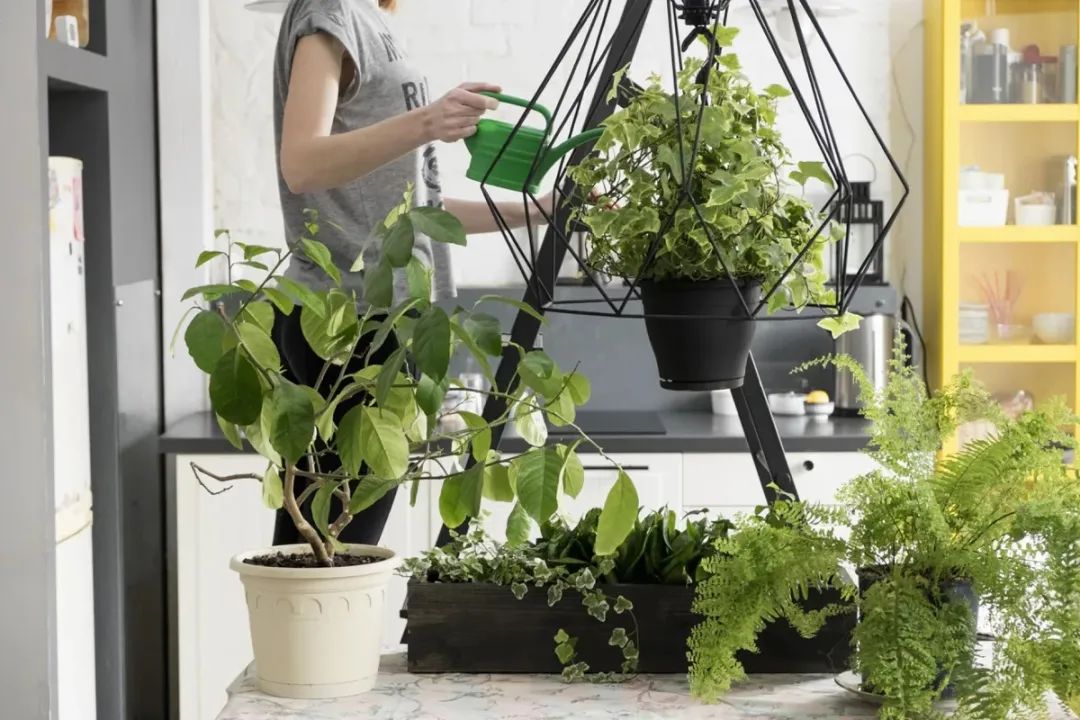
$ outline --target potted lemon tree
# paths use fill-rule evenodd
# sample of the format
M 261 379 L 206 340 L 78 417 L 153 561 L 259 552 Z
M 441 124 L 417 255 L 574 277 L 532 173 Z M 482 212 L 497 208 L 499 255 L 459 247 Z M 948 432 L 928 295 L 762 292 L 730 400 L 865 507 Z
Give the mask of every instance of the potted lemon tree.
M 411 254 L 416 231 L 438 241 L 464 245 L 463 226 L 450 214 L 434 208 L 413 208 L 409 193 L 378 229 L 386 251 L 381 265 L 364 270 L 359 262 L 349 271 L 365 273 L 365 312 L 357 313 L 359 297 L 343 288 L 342 274 L 319 239 L 318 218 L 310 217 L 305 235 L 284 251 L 230 241 L 227 251 L 203 251 L 197 263 L 228 263 L 230 282 L 191 288 L 183 297 L 193 301 L 183 338 L 194 361 L 209 377 L 209 400 L 222 431 L 237 448 L 245 442 L 266 460 L 265 472 L 250 479 L 261 482 L 266 506 L 285 509 L 306 544 L 253 550 L 231 560 L 245 587 L 259 687 L 270 694 L 294 697 L 329 697 L 362 692 L 373 685 L 379 665 L 384 587 L 400 561 L 391 548 L 342 544 L 338 537 L 357 515 L 388 493 L 429 481 L 442 480 L 439 507 L 444 523 L 453 528 L 478 515 L 483 499 L 513 503 L 507 535 L 526 538 L 533 523 L 544 523 L 557 511 L 560 494 L 577 495 L 585 479 L 574 445 L 546 446 L 547 424 L 572 425 L 577 407 L 590 397 L 589 381 L 578 372 L 565 372 L 543 352 L 514 347 L 522 358 L 517 376 L 508 390 L 488 390 L 507 401 L 508 411 L 490 420 L 459 409 L 452 424 L 440 409 L 452 382 L 449 365 L 455 353 L 470 353 L 495 388 L 491 362 L 506 350 L 498 320 L 482 311 L 485 303 L 506 302 L 531 310 L 510 298 L 486 297 L 470 309 L 446 310 L 430 301 L 430 272 Z M 298 384 L 287 375 L 271 335 L 275 314 L 299 313 L 306 342 L 326 362 L 315 386 Z M 637 492 L 622 469 L 603 511 L 597 543 L 614 549 L 631 530 L 637 515 Z M 319 266 L 334 281 L 331 290 L 317 291 L 277 273 L 295 252 Z M 512 422 L 531 447 L 511 457 L 492 448 L 492 426 Z M 369 347 L 377 348 L 393 336 L 399 348 L 382 364 L 349 364 L 361 339 L 373 335 Z M 408 297 L 394 298 L 393 275 L 400 270 L 408 278 Z M 237 264 L 262 272 L 262 280 L 230 279 Z M 195 466 L 201 482 L 241 480 Z M 310 520 L 301 509 L 310 504 Z

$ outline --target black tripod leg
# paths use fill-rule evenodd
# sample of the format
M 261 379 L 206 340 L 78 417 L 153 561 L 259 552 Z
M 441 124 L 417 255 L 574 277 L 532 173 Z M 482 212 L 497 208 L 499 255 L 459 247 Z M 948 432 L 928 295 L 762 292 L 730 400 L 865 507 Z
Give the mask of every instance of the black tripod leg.
M 534 264 L 534 273 L 527 286 L 523 301 L 542 314 L 556 284 L 558 269 L 562 266 L 567 250 L 566 245 L 556 237 L 556 227 L 566 227 L 573 209 L 568 202 L 556 207 L 554 217 L 555 225 L 548 228 Z M 612 37 L 611 48 L 599 78 L 611 78 L 632 59 L 637 47 L 652 0 L 628 0 Z M 525 312 L 519 312 L 511 329 L 511 346 L 505 349 L 496 374 L 496 387 L 500 393 L 510 394 L 516 389 L 514 385 L 520 358 L 516 345 L 532 349 L 540 331 L 541 321 Z M 609 89 L 601 81 L 592 104 L 593 111 L 586 117 L 584 128 L 595 128 L 616 109 L 616 102 L 605 100 Z M 502 416 L 509 406 L 503 397 L 488 396 L 482 416 L 489 422 Z M 575 149 L 568 163 L 571 167 L 581 162 L 592 151 L 592 142 Z M 505 425 L 492 427 L 492 448 L 497 450 L 501 442 Z M 563 198 L 572 198 L 576 195 L 574 182 L 568 177 L 563 186 Z M 442 526 L 436 544 L 441 547 L 450 541 L 449 529 Z M 463 532 L 469 527 L 467 521 L 456 531 Z M 470 468 L 476 462 L 471 456 L 467 462 Z
M 794 499 L 799 499 L 782 443 L 752 354 L 748 357 L 745 379 L 742 387 L 732 390 L 733 397 L 744 432 L 767 502 L 771 505 L 778 497 L 773 485 Z

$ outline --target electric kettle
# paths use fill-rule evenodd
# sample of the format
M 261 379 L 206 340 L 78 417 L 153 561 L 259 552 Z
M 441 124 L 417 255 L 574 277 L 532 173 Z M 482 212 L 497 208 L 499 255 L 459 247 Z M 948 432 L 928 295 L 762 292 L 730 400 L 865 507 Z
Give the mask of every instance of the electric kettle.
M 862 366 L 875 391 L 881 391 L 886 386 L 893 352 L 894 339 L 899 328 L 906 349 L 905 361 L 908 366 L 912 365 L 913 335 L 907 323 L 890 314 L 871 314 L 863 318 L 858 329 L 845 333 L 836 340 L 836 353 L 851 356 Z M 835 414 L 841 416 L 858 416 L 863 408 L 859 398 L 859 387 L 850 373 L 838 370 L 836 374 L 835 402 L 836 406 Z
M 520 126 L 500 120 L 482 119 L 478 122 L 476 132 L 464 141 L 472 157 L 466 176 L 475 181 L 519 192 L 526 189 L 533 194 L 539 193 L 539 182 L 557 161 L 573 149 L 598 139 L 604 131 L 598 128 L 581 133 L 554 147 L 549 144 L 553 123 L 551 112 L 538 103 L 499 93 L 484 92 L 483 94 L 505 103 L 531 110 L 541 115 L 545 121 L 544 129 Z

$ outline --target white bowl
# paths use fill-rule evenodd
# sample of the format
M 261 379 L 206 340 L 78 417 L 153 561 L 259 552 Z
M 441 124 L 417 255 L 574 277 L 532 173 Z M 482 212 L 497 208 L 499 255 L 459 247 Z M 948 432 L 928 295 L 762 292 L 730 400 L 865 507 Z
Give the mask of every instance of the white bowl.
M 771 409 L 774 415 L 783 416 L 801 416 L 805 415 L 805 401 L 806 395 L 793 392 L 775 393 L 768 395 L 768 401 Z
M 716 390 L 711 392 L 712 411 L 715 415 L 722 416 L 737 416 L 737 411 L 732 394 L 730 390 Z
M 1073 342 L 1075 335 L 1075 316 L 1071 313 L 1044 313 L 1033 316 L 1033 325 L 1035 334 L 1040 341 L 1047 344 L 1068 344 Z

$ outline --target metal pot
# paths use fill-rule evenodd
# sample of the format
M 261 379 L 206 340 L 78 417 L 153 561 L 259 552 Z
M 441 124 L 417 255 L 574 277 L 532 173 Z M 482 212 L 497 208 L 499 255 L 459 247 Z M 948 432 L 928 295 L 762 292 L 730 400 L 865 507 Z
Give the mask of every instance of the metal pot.
M 913 335 L 907 323 L 890 314 L 873 314 L 863 318 L 859 329 L 846 333 L 836 340 L 836 353 L 853 357 L 864 369 L 876 392 L 884 389 L 887 382 L 894 341 L 898 327 L 907 348 L 906 361 L 908 365 L 912 364 Z M 837 416 L 857 416 L 863 408 L 859 398 L 859 388 L 851 374 L 846 372 L 837 372 L 835 398 Z

